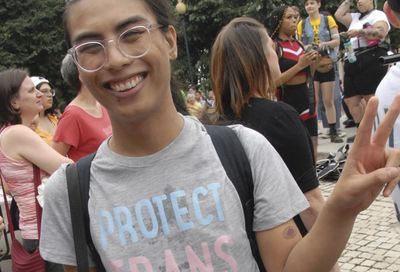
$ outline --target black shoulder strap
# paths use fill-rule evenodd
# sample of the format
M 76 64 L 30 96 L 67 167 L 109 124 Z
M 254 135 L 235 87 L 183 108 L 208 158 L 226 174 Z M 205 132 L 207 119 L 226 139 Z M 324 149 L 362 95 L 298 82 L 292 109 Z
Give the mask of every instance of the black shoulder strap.
M 88 258 L 87 247 L 88 247 L 96 264 L 96 271 L 103 272 L 105 269 L 101 261 L 99 254 L 94 246 L 90 231 L 90 220 L 88 210 L 89 191 L 90 183 L 90 171 L 91 163 L 96 153 L 92 153 L 80 159 L 76 164 L 72 164 L 67 167 L 67 180 L 70 204 L 71 212 L 71 218 L 72 222 L 76 256 L 77 260 L 78 271 L 88 271 Z M 79 213 L 79 216 L 74 215 Z M 80 256 L 86 256 L 83 258 Z
M 83 210 L 82 207 L 82 203 L 79 185 L 78 174 L 76 164 L 72 163 L 67 166 L 66 170 L 66 174 L 68 193 L 70 210 L 71 222 L 73 233 L 74 245 L 78 271 L 83 272 L 89 272 L 88 257 L 86 239 Z
M 221 162 L 229 178 L 232 182 L 239 195 L 242 205 L 245 217 L 246 232 L 250 243 L 253 255 L 259 267 L 260 271 L 265 271 L 258 249 L 253 228 L 254 195 L 253 197 L 254 186 L 250 164 L 247 156 L 239 139 L 236 134 L 231 128 L 223 126 L 207 125 L 205 126 L 210 136 Z
M 101 261 L 101 259 L 95 247 L 91 236 L 90 229 L 90 221 L 88 209 L 89 194 L 90 182 L 90 169 L 92 161 L 97 153 L 94 152 L 80 159 L 77 163 L 77 168 L 79 180 L 80 189 L 82 201 L 82 209 L 84 214 L 84 218 L 86 238 L 87 245 L 92 255 L 92 257 L 96 265 L 96 271 L 101 272 L 106 271 Z

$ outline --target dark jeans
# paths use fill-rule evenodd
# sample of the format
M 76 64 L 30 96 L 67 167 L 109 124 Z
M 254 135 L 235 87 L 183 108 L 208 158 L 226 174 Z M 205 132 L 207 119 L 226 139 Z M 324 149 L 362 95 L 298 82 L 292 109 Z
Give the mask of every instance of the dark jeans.
M 31 253 L 35 251 L 38 248 L 39 244 L 39 240 L 35 239 L 22 239 L 22 243 L 24 247 L 27 251 Z M 63 265 L 50 262 L 47 262 L 46 260 L 46 272 L 64 272 L 64 270 Z

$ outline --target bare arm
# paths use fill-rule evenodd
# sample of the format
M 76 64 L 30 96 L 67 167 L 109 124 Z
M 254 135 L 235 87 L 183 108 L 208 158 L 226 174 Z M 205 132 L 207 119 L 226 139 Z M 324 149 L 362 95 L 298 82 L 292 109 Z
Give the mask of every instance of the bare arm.
M 327 200 L 311 230 L 302 240 L 298 240 L 296 231 L 291 239 L 286 238 L 288 231 L 284 231 L 287 227 L 279 227 L 271 231 L 259 232 L 256 236 L 263 260 L 270 271 L 304 271 L 311 272 L 330 271 L 340 256 L 350 236 L 356 218 L 359 213 L 369 207 L 379 194 L 383 191 L 383 196 L 388 197 L 398 183 L 400 175 L 400 150 L 386 149 L 385 145 L 391 133 L 394 124 L 400 112 L 400 94 L 395 99 L 385 117 L 373 137 L 371 135 L 377 110 L 377 98 L 373 97 L 369 101 L 359 128 L 356 140 L 352 146 L 342 173 L 331 195 Z M 277 252 L 269 252 L 271 246 L 262 244 L 272 243 L 273 246 L 277 246 Z M 276 230 L 275 237 L 271 237 L 269 233 Z M 273 262 L 273 264 L 266 263 Z
M 267 271 L 275 272 L 276 271 L 284 271 L 285 264 L 289 254 L 293 249 L 296 244 L 302 239 L 299 231 L 293 220 L 291 220 L 273 229 L 269 230 L 261 231 L 256 233 L 256 239 L 260 254 L 265 267 Z
M 63 163 L 68 163 L 73 161 L 61 155 L 42 140 L 36 133 L 26 126 L 18 125 L 4 132 L 1 144 L 5 153 L 11 157 L 18 160 L 24 159 L 31 162 L 49 174 L 52 174 Z
M 320 187 L 318 187 L 314 189 L 305 193 L 304 194 L 310 205 L 310 207 L 302 212 L 300 216 L 308 231 L 309 230 L 310 230 L 312 226 L 315 222 L 319 213 L 321 211 L 325 201 L 319 188 Z
M 387 23 L 383 21 L 379 21 L 374 24 L 372 28 L 355 30 L 349 30 L 347 33 L 350 38 L 352 37 L 359 36 L 364 37 L 368 39 L 383 39 L 387 36 L 389 29 L 389 27 Z
M 334 16 L 336 19 L 338 21 L 344 25 L 348 28 L 350 26 L 352 19 L 350 12 L 350 8 L 352 3 L 352 0 L 344 0 L 338 8 L 335 13 Z
M 64 156 L 67 156 L 69 149 L 70 151 L 71 146 L 63 142 L 57 142 L 53 141 L 51 144 L 52 148 L 56 150 L 59 153 Z
M 304 224 L 309 232 L 311 228 L 315 222 L 325 203 L 325 200 L 323 196 L 319 187 L 305 193 L 304 194 L 308 201 L 310 205 L 310 207 L 301 213 L 300 216 Z M 337 272 L 340 271 L 339 265 L 336 263 L 334 267 L 329 271 L 333 272 Z
M 284 84 L 289 81 L 300 72 L 300 71 L 309 66 L 318 58 L 318 54 L 316 51 L 312 50 L 313 51 L 306 52 L 304 55 L 300 56 L 299 61 L 292 67 L 286 71 L 282 73 L 280 77 L 275 82 L 276 86 L 280 86 Z
M 331 37 L 333 39 L 329 40 L 331 41 L 321 42 L 319 46 L 328 46 L 332 48 L 338 47 L 340 44 L 340 39 L 339 32 L 337 27 L 330 29 Z

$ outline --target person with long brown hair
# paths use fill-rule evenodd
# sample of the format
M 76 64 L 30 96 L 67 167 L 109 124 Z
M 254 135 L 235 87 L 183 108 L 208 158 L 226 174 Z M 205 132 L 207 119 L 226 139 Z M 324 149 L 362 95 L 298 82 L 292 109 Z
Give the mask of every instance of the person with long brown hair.
M 304 235 L 311 228 L 324 202 L 323 198 L 318 186 L 313 156 L 311 140 L 295 109 L 285 103 L 274 101 L 274 84 L 270 79 L 279 77 L 280 73 L 276 54 L 273 48 L 273 42 L 268 35 L 266 29 L 260 22 L 248 17 L 241 17 L 233 20 L 219 33 L 212 48 L 211 69 L 212 87 L 215 93 L 216 109 L 221 118 L 230 123 L 239 123 L 254 129 L 263 134 L 279 153 L 302 191 L 310 203 L 310 207 L 300 214 L 301 220 L 295 216 L 295 222 Z M 303 223 L 305 223 L 306 229 L 304 229 Z

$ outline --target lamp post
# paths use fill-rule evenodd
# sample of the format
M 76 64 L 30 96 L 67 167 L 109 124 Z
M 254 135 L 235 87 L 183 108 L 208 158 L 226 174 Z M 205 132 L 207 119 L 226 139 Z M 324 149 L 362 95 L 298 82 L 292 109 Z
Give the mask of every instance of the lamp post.
M 189 47 L 187 37 L 185 21 L 185 19 L 183 16 L 182 20 L 183 32 L 185 45 L 187 58 L 189 67 L 189 77 L 191 82 L 189 83 L 194 83 L 193 72 L 193 68 L 191 64 L 191 61 Z M 185 14 L 187 10 L 187 6 L 181 1 L 183 0 L 178 0 L 178 2 L 175 8 L 176 8 L 176 10 L 179 15 L 183 15 Z

